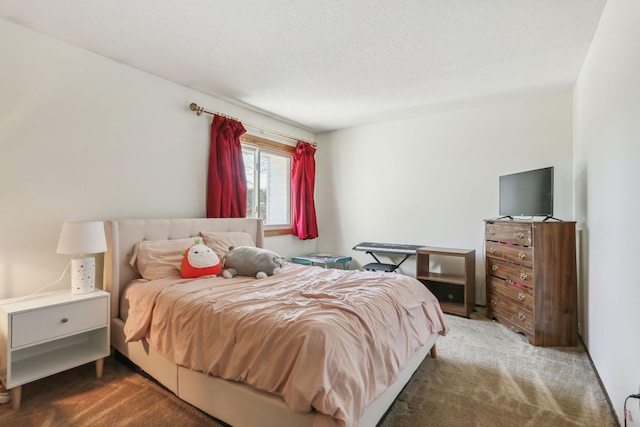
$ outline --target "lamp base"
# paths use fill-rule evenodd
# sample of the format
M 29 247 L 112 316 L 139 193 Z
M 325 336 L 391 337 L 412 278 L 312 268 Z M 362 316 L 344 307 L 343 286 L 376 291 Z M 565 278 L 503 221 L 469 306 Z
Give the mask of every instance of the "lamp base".
M 78 257 L 71 260 L 71 294 L 84 294 L 92 292 L 95 290 L 95 257 Z

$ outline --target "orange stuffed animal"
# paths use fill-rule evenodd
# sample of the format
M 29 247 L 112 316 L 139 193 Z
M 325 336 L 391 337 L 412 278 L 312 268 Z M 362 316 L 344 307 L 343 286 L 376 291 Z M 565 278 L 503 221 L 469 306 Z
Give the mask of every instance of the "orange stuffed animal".
M 219 274 L 222 269 L 222 265 L 218 257 L 212 249 L 196 240 L 196 243 L 188 248 L 185 253 L 182 260 L 181 266 L 178 267 L 183 278 L 194 278 L 211 275 L 214 276 Z

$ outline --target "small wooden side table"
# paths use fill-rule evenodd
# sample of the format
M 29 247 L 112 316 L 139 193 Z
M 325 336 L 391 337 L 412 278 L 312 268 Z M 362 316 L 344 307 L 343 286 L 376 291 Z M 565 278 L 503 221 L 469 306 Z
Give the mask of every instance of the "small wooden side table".
M 443 312 L 468 317 L 475 308 L 475 250 L 467 249 L 439 248 L 433 247 L 422 247 L 417 250 L 416 271 L 416 278 L 422 282 L 439 300 Z M 437 257 L 442 258 L 453 258 L 461 259 L 462 263 L 456 271 L 434 272 L 430 261 Z

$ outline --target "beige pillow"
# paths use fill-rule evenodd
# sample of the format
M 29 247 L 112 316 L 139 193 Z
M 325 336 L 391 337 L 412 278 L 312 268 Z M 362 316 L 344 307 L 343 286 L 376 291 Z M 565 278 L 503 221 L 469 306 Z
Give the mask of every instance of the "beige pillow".
M 248 246 L 255 247 L 255 243 L 252 238 L 248 233 L 239 231 L 234 231 L 232 232 L 202 232 L 200 233 L 204 241 L 204 244 L 210 247 L 218 256 L 221 261 L 229 250 L 229 247 Z
M 150 280 L 180 274 L 177 268 L 181 263 L 185 251 L 199 239 L 197 236 L 188 238 L 161 240 L 144 240 L 136 243 L 130 263 L 133 269 L 139 273 L 143 278 Z

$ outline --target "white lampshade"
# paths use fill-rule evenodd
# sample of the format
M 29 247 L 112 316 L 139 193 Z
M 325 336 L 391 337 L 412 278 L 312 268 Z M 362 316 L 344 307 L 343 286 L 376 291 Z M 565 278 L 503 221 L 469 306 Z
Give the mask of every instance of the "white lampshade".
M 57 253 L 64 254 L 79 255 L 105 252 L 107 249 L 104 228 L 104 223 L 101 221 L 88 221 L 86 222 L 65 222 L 62 229 L 59 240 L 57 249 Z
M 72 294 L 81 294 L 93 292 L 95 289 L 95 258 L 92 256 L 83 256 L 86 254 L 101 253 L 107 250 L 103 221 L 93 221 L 91 222 L 65 222 L 61 232 L 57 249 L 57 253 L 75 255 L 71 262 L 71 282 Z

